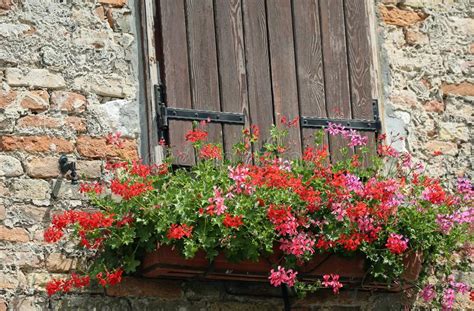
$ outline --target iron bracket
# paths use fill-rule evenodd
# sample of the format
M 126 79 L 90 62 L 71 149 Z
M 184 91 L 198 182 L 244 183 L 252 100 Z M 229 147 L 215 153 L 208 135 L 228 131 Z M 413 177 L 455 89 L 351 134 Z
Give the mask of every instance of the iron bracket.
M 61 174 L 64 176 L 66 174 L 70 171 L 71 180 L 71 184 L 77 184 L 78 180 L 78 177 L 76 169 L 76 162 L 71 162 L 69 161 L 67 156 L 65 155 L 61 155 L 58 161 Z
M 343 125 L 346 129 L 352 129 L 360 131 L 364 131 L 375 132 L 377 133 L 381 131 L 381 124 L 379 116 L 378 104 L 378 100 L 373 100 L 372 105 L 374 118 L 373 120 L 353 119 L 338 119 L 310 117 L 305 116 L 301 117 L 301 127 L 306 128 L 326 128 L 330 123 L 334 123 Z
M 215 123 L 239 125 L 245 125 L 245 114 L 237 113 L 202 110 L 166 107 L 164 97 L 165 91 L 163 85 L 157 85 L 155 88 L 155 96 L 157 100 L 157 119 L 159 134 L 159 138 L 167 139 L 169 128 L 169 120 L 205 121 Z

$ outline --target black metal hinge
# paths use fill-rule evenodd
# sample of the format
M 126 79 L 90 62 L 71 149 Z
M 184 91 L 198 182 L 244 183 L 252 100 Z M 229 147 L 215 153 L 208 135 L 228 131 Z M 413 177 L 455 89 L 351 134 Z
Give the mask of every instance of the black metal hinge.
M 192 109 L 177 108 L 167 107 L 164 100 L 164 87 L 161 85 L 155 87 L 155 94 L 157 101 L 157 120 L 160 140 L 162 138 L 167 140 L 169 128 L 169 120 L 205 121 L 224 124 L 245 125 L 245 115 L 240 113 L 223 112 Z
M 301 126 L 304 128 L 324 128 L 328 127 L 329 123 L 334 123 L 343 125 L 346 129 L 352 129 L 360 131 L 369 131 L 378 133 L 381 129 L 381 124 L 379 116 L 378 104 L 378 100 L 373 100 L 372 104 L 373 112 L 374 117 L 373 120 L 351 119 L 337 119 L 310 117 L 305 116 L 301 117 Z
M 205 121 L 224 124 L 245 125 L 245 115 L 240 113 L 223 112 L 191 109 L 177 108 L 167 107 L 165 101 L 165 89 L 163 85 L 155 85 L 155 96 L 157 104 L 157 118 L 159 138 L 168 141 L 169 120 Z M 381 123 L 379 117 L 378 104 L 377 100 L 372 100 L 374 120 L 325 118 L 302 116 L 300 122 L 302 128 L 326 128 L 331 123 L 341 124 L 346 128 L 361 131 L 369 131 L 379 133 L 381 129 Z

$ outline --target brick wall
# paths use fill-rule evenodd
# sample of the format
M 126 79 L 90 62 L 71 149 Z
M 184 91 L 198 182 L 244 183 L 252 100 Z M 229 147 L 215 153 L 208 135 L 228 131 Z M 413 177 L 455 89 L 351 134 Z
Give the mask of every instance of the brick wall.
M 92 308 L 116 310 L 275 310 L 282 307 L 279 290 L 268 285 L 193 281 L 185 282 L 128 278 L 121 285 L 106 292 L 97 288 L 49 300 L 42 286 L 53 276 L 61 276 L 80 264 L 81 254 L 70 250 L 67 245 L 54 246 L 43 243 L 42 234 L 52 215 L 60 210 L 87 206 L 74 185 L 64 181 L 57 200 L 50 195 L 58 174 L 57 159 L 62 153 L 76 160 L 81 179 L 93 179 L 100 176 L 104 159 L 108 157 L 136 158 L 139 130 L 136 63 L 138 56 L 131 0 L 70 0 L 64 1 L 42 0 L 0 0 L 0 310 L 88 310 Z M 412 150 L 417 157 L 429 164 L 436 175 L 472 174 L 471 144 L 472 118 L 474 46 L 472 42 L 474 23 L 467 1 L 431 0 L 381 0 L 374 4 L 378 15 L 377 32 L 380 46 L 381 76 L 383 87 L 386 127 L 408 138 L 399 148 Z M 398 310 L 411 301 L 406 297 L 396 294 L 344 291 L 338 296 L 323 291 L 295 303 L 295 310 Z M 127 140 L 120 154 L 107 143 L 107 134 L 121 131 Z M 432 158 L 432 153 L 441 150 L 448 158 Z

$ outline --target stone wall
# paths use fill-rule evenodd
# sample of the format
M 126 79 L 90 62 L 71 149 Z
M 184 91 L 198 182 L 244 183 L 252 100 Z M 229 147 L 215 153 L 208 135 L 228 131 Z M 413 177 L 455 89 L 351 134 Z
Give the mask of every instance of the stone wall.
M 380 21 L 379 34 L 381 49 L 380 55 L 385 99 L 385 124 L 388 132 L 399 133 L 407 139 L 397 147 L 410 151 L 417 159 L 426 163 L 429 173 L 435 176 L 452 178 L 456 176 L 472 176 L 473 152 L 472 148 L 474 101 L 474 8 L 470 0 L 382 0 L 379 9 Z M 439 152 L 444 155 L 436 156 Z
M 184 282 L 127 278 L 122 285 L 105 291 L 96 288 L 49 300 L 42 286 L 52 277 L 60 277 L 75 267 L 80 259 L 77 255 L 68 251 L 67 244 L 59 247 L 44 244 L 42 234 L 52 215 L 61 210 L 85 206 L 75 186 L 64 180 L 57 199 L 50 195 L 59 174 L 57 166 L 58 156 L 63 153 L 76 160 L 81 178 L 90 180 L 100 176 L 104 159 L 108 157 L 136 158 L 139 140 L 138 101 L 137 41 L 133 1 L 119 0 L 0 0 L 0 310 L 137 310 L 278 310 L 283 306 L 279 290 L 266 285 L 212 282 Z M 380 0 L 375 4 L 378 17 L 377 28 L 386 128 L 407 137 L 405 143 L 398 145 L 415 153 L 416 157 L 429 164 L 434 174 L 451 176 L 472 173 L 471 147 L 474 47 L 472 40 L 474 28 L 473 12 L 468 1 L 432 0 Z M 372 293 L 365 291 L 344 291 L 338 296 L 323 291 L 295 303 L 295 310 L 398 310 L 410 302 L 398 294 Z M 119 155 L 109 143 L 107 134 L 119 131 L 126 137 L 125 145 Z M 447 157 L 432 157 L 435 151 L 442 151 Z

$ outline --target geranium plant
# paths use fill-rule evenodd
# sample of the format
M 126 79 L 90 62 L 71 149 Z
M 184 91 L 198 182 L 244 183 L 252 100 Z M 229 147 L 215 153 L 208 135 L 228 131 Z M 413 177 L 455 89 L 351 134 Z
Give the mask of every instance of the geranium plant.
M 420 254 L 423 260 L 423 270 L 417 284 L 424 300 L 452 309 L 454 294 L 470 292 L 469 285 L 454 280 L 453 273 L 466 263 L 455 256 L 472 241 L 473 200 L 474 192 L 468 179 L 459 179 L 455 191 L 447 191 L 439 180 L 426 176 L 421 165 L 414 163 L 409 154 L 398 152 L 380 138 L 376 156 L 370 157 L 370 149 L 365 146 L 367 138 L 338 124 L 330 124 L 327 129 L 316 133 L 315 144 L 305 149 L 302 158 L 287 160 L 285 142 L 288 128 L 297 125 L 298 120 L 288 121 L 284 118 L 279 125 L 272 127 L 270 138 L 259 151 L 255 151 L 259 137 L 258 127 L 243 130 L 242 141 L 234 146 L 234 154 L 224 159 L 221 146 L 208 141 L 205 122 L 198 124 L 186 135 L 186 140 L 194 147 L 197 163 L 191 168 L 174 168 L 172 155 L 161 165 L 148 166 L 136 161 L 107 163 L 108 174 L 101 182 L 83 184 L 80 191 L 87 193 L 95 210 L 70 210 L 54 216 L 44 236 L 47 242 L 56 242 L 66 236 L 76 242 L 78 247 L 90 250 L 91 256 L 81 275 L 75 274 L 64 280 L 53 279 L 47 286 L 48 293 L 65 292 L 96 282 L 105 287 L 120 282 L 123 273 L 130 274 L 138 270 L 144 255 L 163 245 L 170 245 L 180 250 L 187 259 L 203 249 L 210 261 L 222 252 L 231 261 L 254 260 L 276 251 L 281 252 L 282 260 L 269 273 L 269 282 L 275 286 L 294 286 L 299 293 L 323 287 L 332 288 L 336 294 L 344 285 L 337 274 L 324 275 L 320 281 L 312 284 L 298 282 L 298 267 L 318 253 L 329 252 L 348 256 L 363 252 L 369 264 L 368 270 L 374 279 L 391 284 L 403 282 L 404 260 L 410 252 Z M 331 164 L 328 147 L 321 142 L 326 134 L 344 137 L 349 145 L 341 151 L 346 159 Z M 348 156 L 355 147 L 360 152 Z M 370 165 L 360 164 L 369 161 Z

